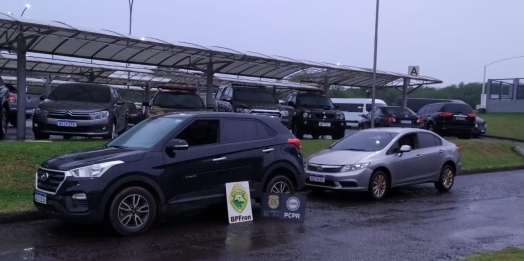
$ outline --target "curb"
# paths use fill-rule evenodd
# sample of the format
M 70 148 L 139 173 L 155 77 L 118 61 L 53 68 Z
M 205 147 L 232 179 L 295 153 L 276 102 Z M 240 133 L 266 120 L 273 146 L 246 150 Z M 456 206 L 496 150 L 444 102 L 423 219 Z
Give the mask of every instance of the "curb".
M 481 135 L 481 137 L 484 137 L 494 139 L 505 140 L 509 141 L 518 142 L 524 143 L 524 140 L 511 138 L 502 137 L 489 135 Z
M 488 173 L 501 172 L 511 171 L 518 170 L 524 170 L 524 165 L 520 166 L 508 167 L 495 168 L 479 170 L 471 170 L 461 171 L 460 175 L 457 176 L 469 175 L 484 174 Z
M 48 217 L 36 210 L 29 210 L 27 211 L 16 212 L 8 213 L 4 213 L 0 214 L 0 224 L 14 223 L 19 222 L 24 222 L 40 220 L 47 219 Z

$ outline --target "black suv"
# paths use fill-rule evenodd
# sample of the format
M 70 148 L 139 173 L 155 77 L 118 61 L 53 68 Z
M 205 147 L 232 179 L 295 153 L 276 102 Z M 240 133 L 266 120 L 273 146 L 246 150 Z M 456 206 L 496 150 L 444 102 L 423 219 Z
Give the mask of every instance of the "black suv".
M 58 156 L 44 161 L 36 173 L 35 182 L 34 201 L 37 208 L 50 216 L 74 222 L 87 222 L 108 221 L 117 232 L 123 235 L 133 235 L 146 231 L 152 223 L 157 213 L 162 210 L 190 208 L 225 202 L 225 183 L 244 181 L 249 181 L 251 198 L 259 200 L 265 190 L 275 193 L 293 193 L 304 186 L 304 170 L 300 142 L 278 121 L 269 117 L 243 114 L 210 112 L 172 113 L 148 118 L 101 148 L 89 149 Z
M 279 119 L 286 127 L 291 128 L 290 124 L 289 115 L 293 108 L 279 104 L 279 102 L 271 92 L 263 87 L 235 86 L 224 85 L 219 88 L 215 96 L 216 111 L 245 113 L 269 116 Z
M 425 120 L 425 128 L 440 134 L 454 134 L 461 138 L 469 139 L 472 135 L 476 126 L 476 115 L 469 104 L 457 102 L 445 102 L 441 103 L 436 103 L 423 106 L 418 112 L 421 118 Z
M 0 77 L 0 140 L 2 140 L 6 137 L 7 133 L 8 123 L 9 101 L 9 89 L 4 84 L 2 79 Z
M 297 138 L 302 139 L 304 134 L 311 134 L 314 139 L 318 139 L 322 135 L 331 135 L 333 139 L 340 139 L 344 137 L 345 133 L 345 118 L 343 112 L 339 111 L 328 97 L 320 93 L 292 91 L 288 96 L 284 102 L 295 109 L 292 118 L 292 131 Z

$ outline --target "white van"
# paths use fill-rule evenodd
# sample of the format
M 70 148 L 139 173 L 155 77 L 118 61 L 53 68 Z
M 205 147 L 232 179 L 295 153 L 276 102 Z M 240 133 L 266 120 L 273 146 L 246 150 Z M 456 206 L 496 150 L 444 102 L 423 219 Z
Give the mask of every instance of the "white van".
M 338 105 L 338 109 L 343 112 L 346 120 L 347 126 L 353 127 L 357 127 L 362 118 L 360 115 L 363 114 L 367 114 L 370 112 L 372 104 L 372 99 L 360 98 L 331 98 L 333 104 Z M 387 105 L 384 101 L 379 99 L 375 99 L 375 103 L 376 107 L 382 107 Z

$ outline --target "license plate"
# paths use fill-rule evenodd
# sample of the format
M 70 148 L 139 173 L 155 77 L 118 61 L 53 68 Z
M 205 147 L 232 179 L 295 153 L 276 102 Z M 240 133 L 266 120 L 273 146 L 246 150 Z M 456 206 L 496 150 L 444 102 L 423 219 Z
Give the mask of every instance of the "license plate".
M 486 132 L 484 131 L 486 130 L 481 130 L 482 133 Z
M 326 127 L 330 127 L 331 126 L 330 122 L 319 122 L 319 126 Z
M 325 181 L 325 177 L 321 176 L 311 176 L 309 177 L 310 181 L 317 182 L 319 182 L 324 183 Z
M 464 117 L 455 117 L 455 120 L 464 121 L 467 119 Z
M 77 127 L 77 125 L 76 121 L 64 120 L 58 120 L 57 122 L 57 126 L 64 127 Z
M 46 197 L 47 195 L 43 193 L 37 192 L 35 192 L 34 198 L 35 202 L 40 203 L 45 205 L 46 203 L 47 205 L 47 197 Z
M 411 124 L 411 121 L 409 120 L 401 120 L 401 123 L 404 124 Z

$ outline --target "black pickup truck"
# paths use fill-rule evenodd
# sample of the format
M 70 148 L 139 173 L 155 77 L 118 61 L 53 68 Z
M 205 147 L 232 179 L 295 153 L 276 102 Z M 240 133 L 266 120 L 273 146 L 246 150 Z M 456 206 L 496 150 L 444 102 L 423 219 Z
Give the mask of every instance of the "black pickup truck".
M 10 104 L 8 118 L 11 125 L 15 127 L 17 126 L 17 101 L 18 103 L 17 94 L 17 89 L 10 84 L 6 84 L 6 86 L 9 90 L 9 102 Z M 31 118 L 33 114 L 36 107 L 42 102 L 40 99 L 41 94 L 26 93 L 26 119 Z

